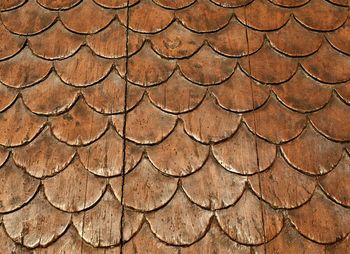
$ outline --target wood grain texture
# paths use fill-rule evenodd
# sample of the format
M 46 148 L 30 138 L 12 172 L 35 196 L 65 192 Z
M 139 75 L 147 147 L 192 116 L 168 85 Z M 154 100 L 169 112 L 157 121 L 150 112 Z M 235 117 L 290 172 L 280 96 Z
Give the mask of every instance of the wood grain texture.
M 156 254 L 203 254 L 334 253 L 348 254 L 350 244 L 350 163 L 350 39 L 349 4 L 347 0 L 95 0 L 2 0 L 0 7 L 0 253 L 77 254 L 101 253 Z

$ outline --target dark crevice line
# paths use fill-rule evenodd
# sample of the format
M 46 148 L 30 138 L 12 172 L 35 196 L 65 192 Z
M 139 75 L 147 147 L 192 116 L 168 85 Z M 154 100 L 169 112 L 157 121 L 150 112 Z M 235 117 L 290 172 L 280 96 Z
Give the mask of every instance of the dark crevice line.
M 249 72 L 249 77 L 250 75 L 249 82 L 250 86 L 252 103 L 253 108 L 252 115 L 253 113 L 254 131 L 254 139 L 257 164 L 258 172 L 258 181 L 260 196 L 259 194 L 260 202 L 260 208 L 262 221 L 263 233 L 263 238 L 264 254 L 267 254 L 266 243 L 266 234 L 265 219 L 265 215 L 263 207 L 262 194 L 262 188 L 260 170 L 260 165 L 257 140 L 257 125 L 256 121 L 255 104 L 255 100 L 253 88 L 252 77 L 251 79 L 252 73 L 252 71 L 250 57 L 250 51 L 249 42 L 248 29 L 246 25 L 245 26 L 245 34 L 247 46 L 247 56 Z M 244 7 L 244 12 L 245 22 L 247 25 L 247 18 L 246 7 Z
M 122 172 L 121 195 L 121 206 L 120 229 L 120 254 L 123 254 L 124 241 L 123 237 L 124 229 L 124 220 L 125 214 L 124 216 L 125 211 L 124 198 L 125 173 L 126 161 L 126 129 L 127 115 L 128 83 L 128 71 L 129 49 L 128 50 L 129 43 L 129 13 L 130 11 L 129 0 L 127 0 L 126 27 L 125 55 L 126 59 L 125 65 L 124 86 L 125 84 L 124 91 L 124 106 L 123 129 L 122 133 L 123 141 L 123 148 L 122 157 L 123 155 L 122 161 L 123 159 L 122 168 Z

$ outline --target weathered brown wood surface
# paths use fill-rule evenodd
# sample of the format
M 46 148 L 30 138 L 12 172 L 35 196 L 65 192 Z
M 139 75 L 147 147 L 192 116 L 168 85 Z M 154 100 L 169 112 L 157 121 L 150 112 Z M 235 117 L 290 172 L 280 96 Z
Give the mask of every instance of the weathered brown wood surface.
M 0 0 L 0 253 L 51 253 L 206 254 L 253 253 L 314 254 L 350 254 L 350 14 L 347 0 Z

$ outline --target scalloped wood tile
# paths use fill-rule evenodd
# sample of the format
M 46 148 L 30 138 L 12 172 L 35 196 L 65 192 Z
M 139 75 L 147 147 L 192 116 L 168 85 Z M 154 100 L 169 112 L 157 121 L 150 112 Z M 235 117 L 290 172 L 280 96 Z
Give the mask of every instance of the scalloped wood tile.
M 322 253 L 349 254 L 350 214 L 350 36 L 349 2 L 344 0 L 23 0 L 1 0 L 0 8 L 0 253 L 74 254 L 79 253 L 175 254 Z

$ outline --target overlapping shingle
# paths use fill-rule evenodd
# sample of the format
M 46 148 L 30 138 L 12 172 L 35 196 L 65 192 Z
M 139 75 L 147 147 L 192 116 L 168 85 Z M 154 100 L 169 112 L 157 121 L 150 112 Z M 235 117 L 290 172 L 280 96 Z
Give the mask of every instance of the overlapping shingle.
M 173 22 L 170 27 L 164 30 L 159 33 L 157 33 L 150 37 L 153 49 L 160 55 L 165 57 L 172 58 L 182 58 L 190 56 L 196 52 L 203 44 L 203 37 L 199 34 L 192 32 L 177 22 Z
M 2 99 L 1 98 L 0 105 L 0 111 L 4 111 L 5 110 L 12 105 L 12 104 L 16 99 L 18 95 L 18 91 L 14 90 L 16 89 L 10 88 L 5 86 L 0 83 L 0 95 Z
M 185 253 L 349 253 L 349 224 L 350 88 L 348 0 L 190 0 L 54 0 L 7 0 L 1 2 L 0 43 L 0 190 L 0 253 Z
M 138 147 L 131 143 L 126 143 L 124 150 L 123 141 L 122 139 L 111 126 L 104 135 L 99 139 L 91 144 L 87 146 L 80 147 L 78 150 L 80 160 L 86 169 L 93 173 L 97 175 L 109 177 L 119 175 L 122 173 L 123 163 L 123 149 L 127 155 L 126 161 L 124 162 L 125 170 L 127 171 L 135 167 L 140 160 L 142 154 L 142 150 Z
M 69 31 L 63 26 L 61 22 L 56 22 L 51 28 L 35 36 L 28 38 L 28 44 L 33 53 L 38 56 L 49 60 L 58 59 L 63 59 L 68 57 L 76 53 L 84 41 L 83 37 L 77 34 L 73 33 Z
M 147 158 L 143 158 L 135 168 L 125 176 L 125 182 L 123 192 L 125 205 L 141 211 L 151 211 L 159 208 L 168 202 L 173 196 L 177 188 L 177 179 L 161 174 L 152 164 Z M 121 178 L 114 178 L 111 182 L 112 187 L 118 197 L 121 198 L 122 194 L 119 186 L 121 186 Z
M 322 0 L 311 0 L 309 3 L 299 8 L 295 11 L 293 13 L 298 21 L 309 29 L 319 31 L 328 31 L 335 30 L 344 24 L 347 18 L 348 14 L 347 8 L 343 6 L 338 6 L 330 2 Z
M 176 12 L 176 18 L 182 23 L 184 27 L 194 32 L 212 32 L 217 31 L 227 25 L 230 20 L 232 16 L 232 10 L 224 8 L 219 7 L 209 1 L 197 1 L 188 8 L 183 9 Z
M 236 19 L 232 18 L 229 24 L 224 28 L 215 33 L 208 35 L 208 41 L 211 47 L 217 52 L 226 56 L 233 57 L 239 57 L 254 53 L 262 46 L 263 42 L 263 34 L 258 32 L 254 30 L 248 30 L 241 24 Z M 249 39 L 249 44 L 247 41 L 247 36 Z
M 230 111 L 237 112 L 243 112 L 252 110 L 257 108 L 264 104 L 269 97 L 269 90 L 268 88 L 255 81 L 253 81 L 239 68 L 237 68 L 230 78 L 222 83 L 218 86 L 211 87 L 211 91 L 216 98 L 219 105 L 223 108 Z
M 255 79 L 263 83 L 267 83 L 271 84 L 284 82 L 290 79 L 295 73 L 299 64 L 293 58 L 289 58 L 279 53 L 275 50 L 272 47 L 266 40 L 261 49 L 251 56 L 246 58 L 241 58 L 240 64 L 245 72 L 250 75 Z M 266 68 L 267 65 L 270 68 Z
M 334 166 L 338 163 L 342 155 L 342 146 L 339 144 L 331 141 L 324 137 L 316 131 L 309 125 L 302 133 L 302 134 L 292 141 L 282 146 L 282 150 L 286 159 L 288 160 L 290 164 L 302 171 L 312 174 L 323 174 L 332 170 Z
M 198 84 L 205 85 L 211 85 L 218 84 L 222 82 L 232 75 L 233 72 L 236 65 L 236 60 L 229 58 L 222 58 L 209 47 L 205 45 L 193 56 L 189 59 L 185 59 L 179 62 L 179 68 L 184 76 L 191 81 Z
M 303 70 L 299 69 L 295 75 L 289 80 L 281 85 L 275 86 L 272 89 L 277 96 L 280 101 L 286 106 L 291 109 L 302 113 L 305 112 L 315 111 L 320 109 L 326 105 L 329 101 L 331 96 L 332 91 L 331 88 L 309 77 Z M 314 93 L 318 96 L 309 96 Z M 302 94 L 300 90 L 304 91 Z
M 333 170 L 328 174 L 320 178 L 320 185 L 328 196 L 332 198 L 336 202 L 340 203 L 341 205 L 348 206 L 350 205 L 349 200 L 349 189 L 347 186 L 349 179 L 349 166 L 350 162 L 348 154 L 344 153 L 342 158 L 337 165 L 334 170 Z
M 280 28 L 287 23 L 290 15 L 290 10 L 288 9 L 282 8 L 268 1 L 260 0 L 255 0 L 246 7 L 238 8 L 235 13 L 239 21 L 247 26 L 257 30 L 262 31 L 276 30 Z
M 216 104 L 215 100 L 212 96 L 208 95 L 206 97 L 196 110 L 185 114 L 181 118 L 184 122 L 184 128 L 187 134 L 195 139 L 200 142 L 205 143 L 218 142 L 223 140 L 231 136 L 235 132 L 239 125 L 241 119 L 239 115 L 224 110 Z M 217 129 L 217 125 L 221 125 L 219 129 Z
M 301 173 L 289 166 L 281 156 L 278 156 L 273 164 L 270 168 L 259 175 L 254 175 L 249 178 L 250 185 L 255 193 L 263 198 L 263 199 L 274 207 L 281 208 L 293 208 L 301 205 L 308 201 L 312 196 L 317 183 L 315 179 L 307 175 Z
M 43 182 L 45 192 L 45 196 L 52 205 L 64 211 L 75 212 L 80 211 L 92 206 L 100 199 L 104 192 L 106 185 L 106 180 L 102 178 L 98 178 L 86 170 L 78 159 L 75 159 L 67 168 L 60 173 L 50 178 L 45 179 Z
M 271 96 L 267 102 L 260 108 L 254 112 L 250 112 L 245 115 L 244 119 L 249 128 L 259 135 L 261 137 L 269 141 L 277 144 L 289 141 L 295 138 L 302 132 L 305 127 L 307 120 L 305 115 L 300 114 L 288 109 L 281 104 L 276 98 Z
M 189 199 L 198 205 L 207 209 L 215 210 L 227 207 L 235 203 L 243 193 L 245 187 L 246 177 L 233 174 L 224 169 L 212 156 L 209 156 L 203 167 L 192 175 L 187 177 L 182 180 L 182 186 Z
M 318 50 L 322 43 L 322 37 L 318 33 L 309 31 L 291 17 L 287 24 L 280 29 L 276 31 L 266 34 L 272 46 L 279 51 L 290 56 L 306 56 L 312 54 Z M 304 38 L 301 41 L 300 38 Z
M 75 154 L 75 149 L 60 142 L 56 140 L 50 132 L 49 128 L 45 128 L 32 142 L 25 146 L 21 146 L 17 148 L 12 151 L 12 157 L 15 163 L 25 170 L 29 174 L 35 177 L 40 178 L 53 175 L 61 171 L 70 164 Z
M 11 57 L 21 50 L 20 49 L 24 46 L 25 39 L 19 36 L 12 34 L 5 28 L 3 24 L 0 24 L 0 37 L 2 44 L 1 42 L 0 49 L 0 60 L 3 60 L 7 58 Z
M 0 82 L 8 86 L 16 88 L 24 87 L 32 85 L 38 82 L 43 80 L 49 73 L 52 67 L 52 63 L 34 56 L 28 48 L 25 48 L 13 57 L 5 61 L 0 62 Z
M 1 13 L 1 18 L 4 26 L 11 32 L 22 35 L 31 35 L 39 33 L 43 31 L 49 27 L 57 19 L 57 15 L 55 12 L 51 12 L 42 7 L 35 1 L 28 1 L 19 8 L 17 8 Z
M 5 230 L 13 240 L 27 247 L 33 248 L 40 246 L 46 246 L 61 236 L 69 225 L 70 219 L 70 215 L 54 208 L 47 201 L 42 191 L 40 191 L 29 204 L 22 208 L 9 214 L 3 216 L 3 221 Z M 50 224 L 50 227 L 46 226 Z
M 38 116 L 26 109 L 26 108 L 21 99 L 17 99 L 13 105 L 1 113 L 0 131 L 2 134 L 0 137 L 0 144 L 4 146 L 17 146 L 25 144 L 34 139 L 34 138 L 40 131 L 43 127 L 46 121 L 47 120 L 43 117 Z M 16 128 L 12 127 L 16 126 Z
M 126 244 L 124 248 L 124 253 L 132 254 L 134 253 L 141 252 L 159 254 L 165 253 L 174 254 L 178 253 L 178 252 L 177 248 L 165 244 L 161 242 L 155 237 L 153 233 L 150 229 L 148 223 L 144 223 L 142 227 L 132 239 L 128 242 Z
M 335 242 L 339 239 L 345 238 L 348 232 L 349 216 L 349 211 L 345 208 L 329 200 L 323 193 L 316 191 L 310 201 L 303 206 L 294 210 L 288 211 L 288 216 L 293 224 L 300 233 L 309 239 L 321 243 L 331 243 Z
M 179 189 L 169 203 L 164 208 L 151 213 L 147 215 L 147 220 L 150 224 L 150 228 L 157 238 L 173 245 L 187 245 L 195 242 L 201 238 L 205 233 L 213 213 L 202 209 L 193 203 L 188 199 L 183 191 Z M 186 213 L 186 217 L 182 215 Z
M 196 142 L 189 137 L 186 133 L 183 124 L 177 123 L 177 125 L 170 135 L 161 143 L 152 147 L 147 148 L 147 153 L 149 158 L 156 167 L 162 172 L 166 174 L 177 176 L 182 176 L 190 174 L 196 171 L 202 167 L 208 157 L 209 147 L 200 143 Z
M 60 12 L 60 19 L 63 24 L 67 29 L 77 33 L 86 34 L 95 33 L 101 30 L 107 26 L 111 22 L 115 15 L 112 11 L 101 8 L 97 5 L 91 0 L 83 1 L 77 6 L 64 12 Z M 95 18 L 86 18 L 93 16 Z
M 324 246 L 316 243 L 306 238 L 299 234 L 297 230 L 290 225 L 285 225 L 284 227 L 278 236 L 264 246 L 260 246 L 257 253 L 284 253 L 288 254 L 299 253 L 324 253 Z M 332 248 L 332 252 L 336 249 Z
M 350 74 L 348 70 L 349 66 L 349 61 L 348 57 L 344 54 L 338 51 L 326 43 L 323 43 L 320 49 L 314 54 L 307 58 L 303 61 L 301 63 L 303 67 L 311 76 L 320 81 L 324 83 L 339 83 L 347 81 L 350 79 Z
M 138 85 L 145 86 L 150 86 L 159 84 L 165 81 L 170 77 L 173 72 L 175 68 L 175 62 L 171 60 L 169 61 L 162 58 L 153 51 L 148 43 L 143 45 L 141 50 L 134 55 L 129 58 L 128 65 L 128 80 L 133 83 Z
M 315 112 L 311 117 L 311 121 L 317 129 L 327 137 L 333 140 L 342 141 L 350 141 L 350 115 L 349 106 L 344 103 L 337 98 L 333 98 L 322 111 Z M 330 121 L 333 124 L 329 124 Z
M 47 78 L 33 86 L 26 89 L 21 92 L 23 102 L 27 108 L 29 108 L 33 113 L 41 115 L 56 115 L 67 111 L 72 108 L 74 104 L 78 99 L 79 91 L 73 87 L 66 85 L 55 72 L 51 72 Z
M 278 235 L 283 226 L 283 217 L 281 213 L 273 209 L 266 204 L 262 202 L 248 190 L 246 190 L 243 194 L 240 199 L 235 205 L 223 210 L 219 211 L 216 216 L 221 227 L 231 238 L 239 243 L 249 245 L 258 245 L 269 241 Z
M 14 164 L 13 159 L 9 158 L 6 163 L 2 165 L 2 170 L 0 171 L 1 177 L 1 182 L 2 190 L 0 196 L 1 200 L 1 204 L 0 209 L 1 213 L 8 212 L 12 211 L 21 207 L 30 201 L 36 193 L 38 189 L 40 182 L 36 179 L 30 176 Z
M 173 113 L 183 113 L 188 112 L 196 108 L 201 102 L 204 98 L 207 90 L 203 87 L 195 85 L 184 77 L 179 71 L 175 71 L 169 79 L 165 82 L 158 86 L 153 87 L 146 92 L 148 92 L 148 96 L 152 103 L 166 112 Z M 131 86 L 130 90 L 135 87 Z M 130 97 L 129 101 L 134 97 Z
M 271 166 L 276 156 L 276 149 L 275 145 L 267 142 L 262 139 L 255 136 L 250 132 L 246 125 L 242 124 L 233 136 L 225 141 L 220 143 L 213 146 L 213 153 L 215 157 L 219 162 L 223 166 L 228 170 L 236 173 L 243 174 L 253 174 L 266 169 Z M 259 155 L 259 162 L 255 159 Z

